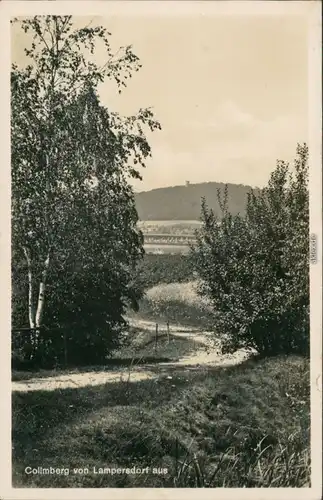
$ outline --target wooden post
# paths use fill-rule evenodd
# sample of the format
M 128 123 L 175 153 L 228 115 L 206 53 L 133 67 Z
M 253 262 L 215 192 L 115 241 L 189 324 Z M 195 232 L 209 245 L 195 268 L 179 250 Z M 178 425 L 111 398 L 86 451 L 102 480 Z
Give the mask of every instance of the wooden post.
M 170 343 L 170 332 L 169 325 L 169 321 L 167 321 L 167 331 L 168 343 Z
M 155 340 L 155 349 L 157 349 L 158 335 L 158 323 L 156 323 L 156 327 Z

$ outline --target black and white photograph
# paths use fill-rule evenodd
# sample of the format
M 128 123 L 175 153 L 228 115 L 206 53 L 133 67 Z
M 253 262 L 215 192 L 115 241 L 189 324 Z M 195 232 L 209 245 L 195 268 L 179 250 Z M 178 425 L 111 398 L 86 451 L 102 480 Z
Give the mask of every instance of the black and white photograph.
M 321 411 L 321 193 L 321 149 L 319 72 L 310 75 L 313 58 L 320 59 L 320 2 L 296 2 L 102 2 L 82 2 L 2 2 L 0 8 L 7 16 L 10 92 L 8 96 L 10 147 L 9 180 L 10 189 L 9 280 L 3 295 L 10 289 L 7 335 L 10 354 L 10 499 L 25 498 L 62 498 L 61 488 L 93 491 L 111 489 L 128 490 L 127 496 L 115 498 L 180 498 L 193 489 L 209 490 L 210 498 L 223 498 L 232 488 L 239 499 L 239 488 L 250 498 L 260 498 L 257 489 L 268 490 L 268 498 L 296 498 L 318 498 L 320 458 L 318 453 Z

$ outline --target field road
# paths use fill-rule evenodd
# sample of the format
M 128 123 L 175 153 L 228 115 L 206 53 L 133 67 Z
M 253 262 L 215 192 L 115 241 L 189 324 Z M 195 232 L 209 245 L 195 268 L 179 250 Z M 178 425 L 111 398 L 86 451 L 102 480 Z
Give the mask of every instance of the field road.
M 60 389 L 72 388 L 101 385 L 106 383 L 129 382 L 135 382 L 157 378 L 160 374 L 152 369 L 152 365 L 146 364 L 141 366 L 135 365 L 131 369 L 118 367 L 112 368 L 107 371 L 69 372 L 57 372 L 52 374 L 44 372 L 44 377 L 36 376 L 27 380 L 16 381 L 12 382 L 12 391 L 16 392 L 39 391 L 43 390 L 50 391 Z M 196 342 L 196 351 L 187 357 L 183 357 L 176 361 L 164 362 L 158 363 L 158 367 L 162 368 L 163 372 L 167 371 L 167 367 L 173 367 L 188 366 L 192 367 L 205 366 L 228 366 L 238 364 L 245 360 L 249 356 L 246 351 L 241 350 L 231 355 L 222 355 L 216 347 L 211 347 L 210 336 L 210 332 L 199 332 L 197 329 L 180 326 L 171 326 L 171 335 L 181 337 L 188 337 Z M 155 327 L 155 323 L 147 320 L 136 319 L 130 321 L 131 326 L 139 327 L 143 331 L 152 331 Z M 163 327 L 160 332 L 162 333 Z

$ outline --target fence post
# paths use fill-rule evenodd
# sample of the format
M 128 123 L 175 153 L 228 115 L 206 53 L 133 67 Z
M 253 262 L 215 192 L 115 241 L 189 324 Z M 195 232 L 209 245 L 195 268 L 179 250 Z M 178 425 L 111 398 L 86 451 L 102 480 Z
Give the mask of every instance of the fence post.
M 170 343 L 170 332 L 169 325 L 169 321 L 167 321 L 167 331 L 168 343 Z
M 158 335 L 158 323 L 156 323 L 156 327 L 155 338 L 155 350 L 157 349 Z

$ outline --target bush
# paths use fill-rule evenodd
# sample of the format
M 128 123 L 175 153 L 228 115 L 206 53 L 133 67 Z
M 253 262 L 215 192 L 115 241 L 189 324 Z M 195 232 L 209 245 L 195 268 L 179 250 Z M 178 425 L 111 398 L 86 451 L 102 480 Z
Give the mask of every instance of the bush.
M 71 366 L 82 366 L 104 363 L 108 354 L 123 343 L 126 322 L 124 318 L 127 304 L 136 294 L 135 289 L 126 286 L 121 280 L 126 280 L 127 276 L 122 274 L 119 269 L 114 270 L 107 266 L 101 269 L 56 267 L 51 270 L 47 290 L 47 299 L 44 317 L 44 326 L 40 329 L 38 334 L 36 355 L 32 349 L 32 340 L 28 331 L 19 332 L 19 328 L 28 328 L 28 320 L 26 297 L 28 292 L 26 282 L 27 270 L 23 267 L 16 267 L 13 274 L 12 316 L 13 328 L 18 328 L 12 334 L 12 364 L 14 369 L 29 368 L 51 368 L 67 364 Z M 117 287 L 115 281 L 120 280 Z
M 309 353 L 309 204 L 308 181 L 308 149 L 305 144 L 298 147 L 293 171 L 286 162 L 278 161 L 275 171 L 271 175 L 268 185 L 258 193 L 250 191 L 246 204 L 246 212 L 244 216 L 230 214 L 228 210 L 227 190 L 223 197 L 218 193 L 223 215 L 220 221 L 202 200 L 202 228 L 197 234 L 197 243 L 191 254 L 193 264 L 201 279 L 200 293 L 211 300 L 214 311 L 214 327 L 221 333 L 225 334 L 224 349 L 231 352 L 239 348 L 253 348 L 263 355 L 274 355 L 280 353 Z

